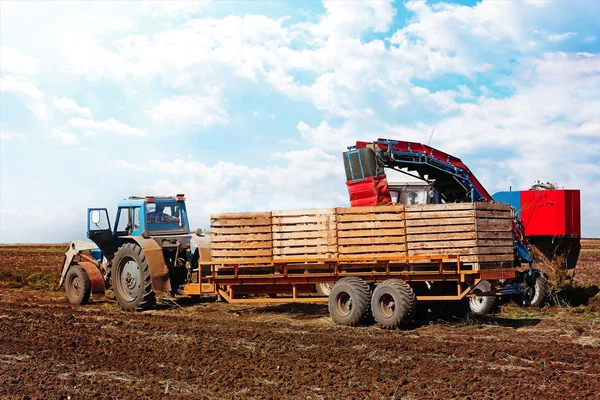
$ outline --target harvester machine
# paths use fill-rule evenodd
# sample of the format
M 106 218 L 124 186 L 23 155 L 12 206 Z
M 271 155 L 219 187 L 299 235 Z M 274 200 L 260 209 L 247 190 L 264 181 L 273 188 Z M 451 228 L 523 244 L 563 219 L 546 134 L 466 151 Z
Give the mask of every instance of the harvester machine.
M 514 262 L 516 266 L 527 265 L 517 278 L 502 288 L 498 293 L 502 295 L 516 295 L 524 305 L 541 305 L 548 291 L 547 274 L 533 267 L 534 255 L 543 255 L 547 260 L 560 259 L 564 260 L 563 266 L 570 269 L 575 267 L 580 249 L 580 221 L 579 190 L 536 190 L 501 192 L 491 195 L 463 162 L 458 158 L 429 146 L 419 143 L 385 139 L 379 139 L 372 142 L 359 141 L 343 154 L 351 206 L 371 206 L 391 203 L 393 200 L 410 204 L 416 200 L 415 191 L 411 192 L 412 197 L 402 196 L 402 190 L 396 187 L 396 195 L 390 195 L 385 169 L 394 170 L 425 182 L 421 203 L 494 202 L 509 204 L 513 207 L 513 228 Z

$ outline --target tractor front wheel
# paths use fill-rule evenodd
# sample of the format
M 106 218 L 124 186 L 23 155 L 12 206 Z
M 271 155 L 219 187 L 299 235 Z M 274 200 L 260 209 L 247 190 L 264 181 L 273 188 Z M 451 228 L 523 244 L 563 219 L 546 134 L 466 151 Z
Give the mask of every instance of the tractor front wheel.
M 111 278 L 113 290 L 118 303 L 123 310 L 128 311 L 142 311 L 153 307 L 156 301 L 155 294 L 152 290 L 150 271 L 147 261 L 142 249 L 139 245 L 132 243 L 126 243 L 120 247 L 114 257 Z
M 67 297 L 70 303 L 76 305 L 84 305 L 88 303 L 91 292 L 91 281 L 86 271 L 79 265 L 74 265 L 70 267 L 65 279 L 65 289 Z
M 541 307 L 545 301 L 549 291 L 549 283 L 545 276 L 540 272 L 535 272 L 532 277 L 525 277 L 525 282 L 527 286 L 525 292 L 518 299 L 521 306 L 528 307 Z

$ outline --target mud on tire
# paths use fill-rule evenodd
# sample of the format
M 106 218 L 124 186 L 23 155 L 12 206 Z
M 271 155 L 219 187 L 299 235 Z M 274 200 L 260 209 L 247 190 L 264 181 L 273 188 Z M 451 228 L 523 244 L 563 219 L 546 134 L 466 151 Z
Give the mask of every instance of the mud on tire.
M 128 311 L 140 311 L 152 308 L 156 302 L 155 294 L 152 290 L 150 271 L 147 261 L 142 249 L 139 245 L 132 243 L 126 243 L 119 248 L 113 260 L 111 278 L 113 290 L 118 303 L 123 310 Z
M 390 279 L 380 283 L 375 289 L 371 301 L 371 309 L 374 317 L 379 326 L 386 329 L 392 329 L 400 327 L 406 327 L 414 320 L 417 307 L 416 297 L 413 290 L 409 284 L 399 279 Z
M 329 311 L 332 318 L 338 324 L 350 326 L 356 326 L 367 321 L 369 315 L 371 292 L 369 285 L 362 279 L 355 277 L 346 277 L 337 281 L 334 285 L 329 295 L 328 304 Z

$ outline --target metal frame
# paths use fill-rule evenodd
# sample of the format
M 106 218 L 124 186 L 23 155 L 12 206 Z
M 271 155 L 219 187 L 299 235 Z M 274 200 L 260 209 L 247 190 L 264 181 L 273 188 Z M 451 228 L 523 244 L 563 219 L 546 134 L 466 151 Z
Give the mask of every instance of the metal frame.
M 189 296 L 208 294 L 218 294 L 230 303 L 273 303 L 296 302 L 321 302 L 328 301 L 326 297 L 301 297 L 299 287 L 326 282 L 334 282 L 343 277 L 354 276 L 371 283 L 380 282 L 393 278 L 399 278 L 409 282 L 456 282 L 456 295 L 433 295 L 417 296 L 417 300 L 424 301 L 459 300 L 469 296 L 474 287 L 482 280 L 513 279 L 518 271 L 514 268 L 487 270 L 466 270 L 460 254 L 440 256 L 380 257 L 349 257 L 320 259 L 296 258 L 283 261 L 275 261 L 271 259 L 253 259 L 225 262 L 198 262 L 198 269 L 192 272 L 197 274 L 197 283 L 191 283 L 184 286 L 182 294 Z M 288 293 L 291 285 L 291 297 L 236 299 L 237 288 L 247 287 L 243 294 L 278 293 L 284 292 L 277 290 L 285 285 Z M 211 270 L 210 275 L 202 276 L 202 266 L 210 266 Z M 423 265 L 427 263 L 427 270 L 416 271 L 410 267 Z M 257 269 L 266 269 L 267 273 L 257 273 Z M 317 267 L 321 272 L 310 272 Z M 468 283 L 469 287 L 463 288 L 463 283 Z M 261 289 L 253 291 L 252 288 Z

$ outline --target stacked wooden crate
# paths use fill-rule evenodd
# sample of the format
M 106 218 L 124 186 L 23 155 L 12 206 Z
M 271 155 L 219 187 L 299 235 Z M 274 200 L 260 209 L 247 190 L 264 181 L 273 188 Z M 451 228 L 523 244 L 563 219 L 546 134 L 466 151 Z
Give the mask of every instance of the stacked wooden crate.
M 337 253 L 336 218 L 335 209 L 310 209 L 303 210 L 273 211 L 272 216 L 273 258 L 277 261 L 292 259 L 319 259 L 336 257 Z
M 211 258 L 213 262 L 234 262 L 245 260 L 251 262 L 268 261 L 273 257 L 272 212 L 253 212 L 251 213 L 228 213 L 211 215 Z
M 366 257 L 386 257 L 390 258 L 397 257 L 404 257 L 406 253 L 405 218 L 405 208 L 402 204 L 394 206 L 387 206 L 340 208 L 336 208 L 337 220 L 338 251 L 339 257 L 351 257 L 355 258 Z
M 475 263 L 498 262 L 512 262 L 513 257 L 512 224 L 512 216 L 510 206 L 500 204 L 482 203 L 458 203 L 431 205 L 412 205 L 406 206 L 406 230 L 408 249 L 408 256 L 427 255 L 447 255 L 460 254 L 463 261 Z
M 500 204 L 480 203 L 453 203 L 433 205 L 409 205 L 280 211 L 258 213 L 216 214 L 211 217 L 212 257 L 213 262 L 261 261 L 316 260 L 332 258 L 397 258 L 416 256 L 460 255 L 463 262 L 469 263 L 475 268 L 493 268 L 513 262 L 512 218 L 510 206 Z M 421 260 L 413 259 L 410 263 L 417 263 Z

